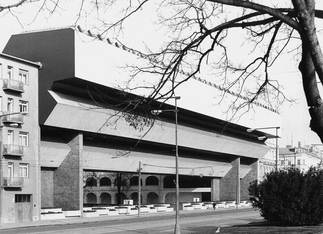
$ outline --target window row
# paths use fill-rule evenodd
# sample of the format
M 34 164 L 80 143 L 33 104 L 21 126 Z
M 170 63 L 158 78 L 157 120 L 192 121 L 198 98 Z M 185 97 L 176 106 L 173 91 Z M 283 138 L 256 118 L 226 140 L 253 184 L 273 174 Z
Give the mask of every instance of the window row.
M 18 145 L 26 147 L 30 146 L 29 145 L 29 134 L 26 132 L 19 132 L 19 140 Z M 14 144 L 14 131 L 12 130 L 8 130 L 7 137 L 7 144 L 15 145 Z
M 1 63 L 0 66 L 0 78 L 8 79 L 13 80 L 17 80 L 21 82 L 26 85 L 30 84 L 29 83 L 29 72 L 27 70 L 21 69 L 18 70 L 18 74 L 17 78 L 19 79 L 15 79 L 14 68 L 13 66 L 8 65 L 6 68 L 5 76 L 3 78 L 3 67 Z
M 14 99 L 12 98 L 7 98 L 7 101 L 5 106 L 3 106 L 3 99 L 0 95 L 0 111 L 4 111 L 13 112 L 15 111 L 15 106 Z M 19 112 L 28 113 L 29 111 L 29 101 L 19 100 Z
M 291 161 L 293 160 L 281 160 L 281 165 L 290 165 L 295 164 Z M 301 159 L 297 159 L 297 165 L 301 165 Z M 305 165 L 305 159 L 303 159 L 303 161 L 302 165 Z
M 25 178 L 29 177 L 29 164 L 25 163 L 20 163 L 19 166 L 19 177 L 23 177 Z M 9 178 L 14 177 L 14 163 L 12 162 L 8 162 L 8 176 Z

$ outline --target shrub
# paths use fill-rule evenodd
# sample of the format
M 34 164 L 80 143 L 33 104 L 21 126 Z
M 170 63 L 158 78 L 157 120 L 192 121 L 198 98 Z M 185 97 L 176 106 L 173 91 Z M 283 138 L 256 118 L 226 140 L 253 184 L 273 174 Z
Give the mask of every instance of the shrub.
M 251 182 L 248 190 L 253 207 L 259 208 L 261 216 L 268 221 L 278 223 L 285 225 L 317 225 L 323 223 L 323 172 L 322 168 L 311 167 L 307 172 L 303 172 L 294 167 L 292 167 L 285 170 L 274 171 L 266 174 L 263 181 L 259 183 L 256 181 Z

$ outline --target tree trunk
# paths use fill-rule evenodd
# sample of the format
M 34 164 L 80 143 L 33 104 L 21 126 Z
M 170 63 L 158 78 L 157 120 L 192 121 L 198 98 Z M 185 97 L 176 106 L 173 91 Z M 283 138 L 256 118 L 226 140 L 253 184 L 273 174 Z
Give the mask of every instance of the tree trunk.
M 311 118 L 310 126 L 312 131 L 316 132 L 322 142 L 323 142 L 323 110 L 322 99 L 321 99 L 317 84 L 315 69 L 309 50 L 306 44 L 308 43 L 302 43 L 302 59 L 299 65 L 299 69 L 302 75 L 303 83 L 303 87 L 307 102 L 307 104 L 309 107 L 309 111 Z
M 314 21 L 315 17 L 315 0 L 309 0 L 305 1 L 301 0 L 292 0 L 293 3 L 298 16 L 299 22 L 301 26 L 301 30 L 299 31 L 302 41 L 302 59 L 299 65 L 299 69 L 302 75 L 303 83 L 303 87 L 305 94 L 309 111 L 311 118 L 310 126 L 311 130 L 317 133 L 320 138 L 321 142 L 323 142 L 323 102 L 319 92 L 316 78 L 316 74 L 318 74 L 322 81 L 323 57 L 317 38 Z

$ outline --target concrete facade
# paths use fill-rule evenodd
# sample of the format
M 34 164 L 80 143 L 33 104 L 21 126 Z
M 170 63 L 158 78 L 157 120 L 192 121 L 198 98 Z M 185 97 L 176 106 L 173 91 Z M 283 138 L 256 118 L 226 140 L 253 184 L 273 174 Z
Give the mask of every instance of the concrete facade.
M 115 186 L 95 186 L 91 192 L 84 188 L 84 175 L 89 172 L 116 173 L 137 173 L 139 161 L 142 165 L 143 182 L 150 176 L 156 176 L 160 184 L 144 186 L 142 194 L 143 202 L 174 203 L 174 189 L 165 187 L 164 179 L 175 174 L 174 162 L 175 158 L 174 151 L 175 134 L 174 113 L 163 114 L 154 120 L 154 125 L 144 125 L 140 128 L 134 128 L 129 121 L 134 115 L 126 109 L 126 98 L 136 99 L 146 95 L 147 89 L 130 93 L 119 88 L 129 77 L 125 65 L 142 59 L 141 57 L 105 41 L 93 38 L 74 28 L 59 29 L 13 35 L 4 50 L 8 54 L 33 61 L 40 61 L 43 65 L 39 73 L 38 95 L 39 99 L 39 116 L 33 129 L 40 133 L 40 141 L 35 143 L 40 149 L 40 159 L 36 166 L 41 168 L 41 188 L 32 187 L 39 196 L 36 207 L 58 207 L 64 210 L 79 210 L 94 197 L 90 193 L 95 195 L 97 205 L 106 202 L 116 203 Z M 184 178 L 190 177 L 203 183 L 207 180 L 208 186 L 183 187 L 187 182 L 180 183 L 180 202 L 190 201 L 194 198 L 216 200 L 244 200 L 248 198 L 247 187 L 250 182 L 258 177 L 258 162 L 269 150 L 263 141 L 259 141 L 258 137 L 268 133 L 258 131 L 251 133 L 245 131 L 251 127 L 261 127 L 261 123 L 276 125 L 280 119 L 278 113 L 261 105 L 255 107 L 260 117 L 249 112 L 241 117 L 238 123 L 227 120 L 219 109 L 212 104 L 215 92 L 223 92 L 219 88 L 200 79 L 192 79 L 178 89 L 178 94 L 181 98 L 178 107 L 179 174 Z M 166 110 L 174 109 L 174 104 L 170 100 L 165 103 L 154 101 L 150 103 L 150 110 L 161 108 Z M 198 89 L 204 90 L 198 101 L 190 91 Z M 136 185 L 127 197 L 136 199 Z M 156 77 L 152 77 L 149 81 L 153 82 Z M 264 115 L 268 121 L 263 120 Z

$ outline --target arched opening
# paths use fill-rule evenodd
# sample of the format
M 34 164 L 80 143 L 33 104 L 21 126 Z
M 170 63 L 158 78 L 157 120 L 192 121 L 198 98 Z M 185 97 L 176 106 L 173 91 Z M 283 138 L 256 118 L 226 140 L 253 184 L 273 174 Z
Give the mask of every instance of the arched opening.
M 164 179 L 164 188 L 175 188 L 175 176 L 173 175 L 167 175 L 169 176 L 165 176 Z
M 138 204 L 139 200 L 138 202 L 138 192 L 135 192 L 131 194 L 131 199 L 132 199 L 134 204 Z M 142 200 L 142 195 L 141 197 L 141 202 Z
M 176 198 L 176 194 L 173 192 L 169 193 L 168 192 L 165 196 L 165 203 L 174 204 L 175 204 Z
M 86 203 L 89 204 L 97 204 L 97 196 L 93 193 L 88 193 L 86 196 Z
M 128 184 L 126 179 L 124 178 L 120 178 L 120 186 L 123 187 L 127 187 Z M 117 177 L 114 181 L 114 186 L 118 187 L 119 186 L 119 182 L 117 181 L 119 181 Z
M 157 177 L 155 176 L 150 176 L 146 178 L 146 186 L 157 186 L 159 185 L 159 181 Z
M 120 193 L 116 193 L 115 197 L 116 199 L 117 204 L 120 205 L 124 204 L 124 200 L 126 199 L 126 195 L 123 193 L 118 194 Z M 120 202 L 118 202 L 118 199 L 120 195 Z
M 97 186 L 97 182 L 95 178 L 91 177 L 87 179 L 86 182 L 86 186 L 91 187 L 96 187 Z
M 111 182 L 110 178 L 106 177 L 104 177 L 100 179 L 100 186 L 111 186 Z
M 133 176 L 132 178 L 131 176 L 130 182 L 130 186 L 138 186 L 138 182 L 139 178 L 138 176 Z M 142 185 L 142 179 L 141 181 L 141 187 Z
M 149 194 L 148 192 L 147 199 L 147 204 L 155 204 L 159 203 L 159 198 L 158 194 L 157 194 L 154 192 L 150 192 Z
M 101 204 L 105 204 L 106 205 L 111 204 L 111 195 L 108 193 L 102 193 L 100 196 L 100 198 Z

